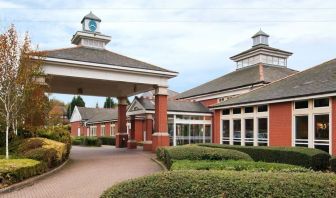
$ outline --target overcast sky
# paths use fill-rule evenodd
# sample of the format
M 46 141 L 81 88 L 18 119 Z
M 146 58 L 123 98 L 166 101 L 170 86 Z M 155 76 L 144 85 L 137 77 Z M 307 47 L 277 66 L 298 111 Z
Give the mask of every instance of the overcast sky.
M 332 0 L 286 0 L 263 1 L 243 0 L 234 0 L 230 1 L 218 0 L 116 0 L 89 1 L 23 0 L 8 1 L 0 0 L 0 27 L 3 32 L 11 22 L 16 26 L 21 35 L 28 30 L 34 45 L 38 44 L 40 49 L 51 49 L 71 47 L 70 39 L 75 32 L 81 29 L 80 22 L 83 16 L 91 11 L 102 19 L 101 28 L 102 33 L 112 36 L 112 40 L 107 48 L 112 51 L 179 72 L 179 76 L 169 81 L 170 89 L 180 92 L 184 91 L 235 70 L 235 64 L 228 58 L 251 47 L 252 43 L 251 36 L 261 29 L 270 35 L 270 46 L 295 53 L 288 60 L 289 67 L 300 71 L 336 57 L 336 1 Z M 87 106 L 95 106 L 96 102 L 102 107 L 104 99 L 95 97 L 84 97 Z M 69 102 L 73 96 L 53 94 L 49 97 Z

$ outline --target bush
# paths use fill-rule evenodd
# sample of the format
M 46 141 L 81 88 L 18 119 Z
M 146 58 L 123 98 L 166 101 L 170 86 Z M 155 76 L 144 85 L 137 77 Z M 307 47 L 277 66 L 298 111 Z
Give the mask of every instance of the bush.
M 96 137 L 88 137 L 85 136 L 81 137 L 72 137 L 72 144 L 75 145 L 89 146 L 93 146 L 100 147 L 102 144 L 102 140 L 100 138 Z M 113 141 L 111 140 L 105 140 L 106 142 L 104 143 L 108 143 L 108 141 Z
M 17 149 L 13 149 L 17 152 L 15 153 L 16 155 L 24 158 L 27 158 L 44 161 L 48 166 L 50 168 L 54 167 L 60 164 L 67 159 L 67 146 L 63 143 L 56 141 L 44 138 L 28 138 L 30 139 L 25 139 L 18 141 L 17 142 Z
M 330 160 L 330 167 L 331 171 L 336 172 L 336 156 L 333 156 Z
M 66 144 L 67 148 L 66 158 L 68 158 L 69 154 L 70 154 L 71 146 L 72 141 L 70 133 L 67 127 L 66 126 L 64 127 L 53 127 L 38 129 L 37 132 L 37 136 L 40 137 L 46 138 L 60 142 Z
M 2 188 L 14 183 L 21 181 L 24 179 L 40 174 L 46 171 L 47 169 L 46 164 L 35 160 L 29 159 L 10 159 L 8 160 L 4 159 L 0 159 L 0 188 Z
M 247 161 L 237 161 L 233 160 L 219 161 L 197 160 L 198 161 L 184 160 L 177 160 L 172 164 L 171 170 L 224 170 L 247 171 L 251 171 L 266 172 L 264 171 L 273 172 L 307 172 L 312 170 L 304 168 L 300 166 L 286 164 L 274 163 L 259 162 Z
M 102 145 L 113 145 L 114 147 L 115 143 L 115 137 L 103 136 L 102 137 L 98 137 L 101 142 Z
M 102 198 L 113 197 L 133 198 L 150 197 L 219 197 L 219 196 L 228 198 L 235 197 L 289 197 L 320 197 L 331 198 L 336 196 L 336 175 L 325 173 L 274 173 L 270 174 L 266 172 L 228 171 L 168 171 L 148 176 L 127 181 L 112 187 L 103 193 Z
M 194 145 L 188 145 L 186 146 L 168 147 L 160 149 L 157 152 L 158 158 L 164 162 L 168 169 L 170 168 L 174 160 L 243 160 L 252 161 L 251 157 L 244 153 L 237 151 L 229 150 L 225 149 L 221 149 L 202 147 Z
M 82 145 L 82 141 L 83 139 L 79 137 L 72 137 L 72 145 Z
M 200 144 L 200 146 L 215 148 L 230 149 L 238 151 L 243 152 L 251 156 L 254 161 L 259 161 L 290 164 L 302 166 L 307 168 L 311 168 L 315 170 L 325 170 L 329 167 L 329 163 L 330 155 L 326 152 L 318 149 L 299 147 L 276 147 L 254 146 L 234 146 L 230 145 L 210 144 Z

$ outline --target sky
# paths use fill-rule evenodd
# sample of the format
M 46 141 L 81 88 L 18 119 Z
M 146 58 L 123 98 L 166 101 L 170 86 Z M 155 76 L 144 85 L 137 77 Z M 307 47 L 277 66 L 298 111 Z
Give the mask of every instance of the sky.
M 98 0 L 92 1 L 75 0 L 60 1 L 52 0 L 18 0 L 12 1 L 0 0 L 0 31 L 3 32 L 10 24 L 14 24 L 22 37 L 27 30 L 34 45 L 38 45 L 40 50 L 63 48 L 72 46 L 70 41 L 74 33 L 81 28 L 80 20 L 91 11 L 101 19 L 101 33 L 112 36 L 112 39 L 106 49 L 178 72 L 178 76 L 169 81 L 169 89 L 182 92 L 230 72 L 235 71 L 236 65 L 228 58 L 252 47 L 251 36 L 261 28 L 265 32 L 270 35 L 269 41 L 270 46 L 294 53 L 288 60 L 288 67 L 301 71 L 336 57 L 336 0 L 270 0 L 266 1 L 248 0 L 234 0 L 230 1 L 220 0 Z M 83 96 L 87 106 L 95 107 L 97 103 L 102 108 L 105 98 Z M 49 98 L 55 98 L 69 103 L 73 96 L 58 94 L 50 94 Z

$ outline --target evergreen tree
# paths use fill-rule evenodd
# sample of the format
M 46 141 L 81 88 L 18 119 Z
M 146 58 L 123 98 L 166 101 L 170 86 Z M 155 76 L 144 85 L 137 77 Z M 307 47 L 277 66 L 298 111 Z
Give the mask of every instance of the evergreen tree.
M 127 104 L 130 105 L 130 102 L 128 97 L 127 100 Z
M 115 107 L 115 103 L 113 99 L 111 97 L 107 97 L 104 103 L 104 108 L 114 108 Z

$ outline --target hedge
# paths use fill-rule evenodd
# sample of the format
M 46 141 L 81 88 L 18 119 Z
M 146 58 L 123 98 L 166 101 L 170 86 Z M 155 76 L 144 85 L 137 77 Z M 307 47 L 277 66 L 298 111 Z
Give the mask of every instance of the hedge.
M 75 145 L 89 146 L 93 146 L 100 147 L 102 144 L 101 140 L 99 138 L 95 137 L 88 137 L 84 136 L 82 137 L 76 137 L 72 138 L 72 144 Z
M 14 183 L 18 182 L 30 177 L 41 174 L 47 170 L 47 167 L 45 163 L 30 159 L 0 159 L 0 188 L 2 188 Z
M 70 153 L 72 141 L 69 129 L 65 126 L 61 127 L 54 127 L 42 128 L 37 130 L 37 136 L 57 141 L 66 144 L 67 148 L 66 158 L 68 158 L 68 157 Z
M 317 197 L 332 198 L 336 196 L 336 175 L 328 173 L 274 173 L 270 174 L 266 172 L 228 171 L 167 171 L 156 174 L 123 182 L 112 187 L 106 191 L 101 196 L 102 198 L 115 197 L 131 198 L 154 197 L 163 197 L 167 198 L 174 197 L 224 197 L 229 198 L 242 197 L 246 198 L 251 197 L 275 197 L 279 198 L 298 197 Z
M 300 166 L 286 164 L 274 163 L 260 162 L 235 160 L 216 161 L 202 160 L 176 160 L 172 165 L 171 170 L 175 171 L 176 170 L 227 170 L 242 171 L 275 172 L 308 172 L 312 170 L 304 168 Z
M 114 147 L 115 143 L 115 137 L 103 136 L 102 137 L 98 137 L 98 138 L 101 142 L 102 145 L 113 145 Z
M 330 170 L 334 172 L 336 172 L 336 156 L 333 156 L 330 160 Z
M 15 150 L 15 154 L 20 157 L 38 160 L 42 161 L 47 164 L 48 168 L 52 168 L 60 164 L 67 159 L 67 146 L 63 143 L 56 141 L 44 138 L 28 138 L 30 139 L 25 139 L 18 141 L 18 145 L 16 149 Z
M 227 149 L 221 149 L 202 147 L 194 145 L 185 145 L 187 146 L 168 147 L 164 147 L 157 149 L 157 158 L 164 162 L 168 169 L 170 168 L 174 160 L 241 160 L 252 161 L 252 158 L 248 155 L 242 152 L 229 150 Z
M 311 168 L 314 170 L 324 170 L 328 169 L 330 156 L 327 152 L 318 149 L 299 147 L 277 147 L 255 146 L 235 146 L 231 145 L 209 144 L 198 144 L 201 146 L 213 148 L 229 149 L 238 151 L 243 152 L 251 156 L 254 161 L 259 161 L 290 164 L 302 166 L 307 168 Z

